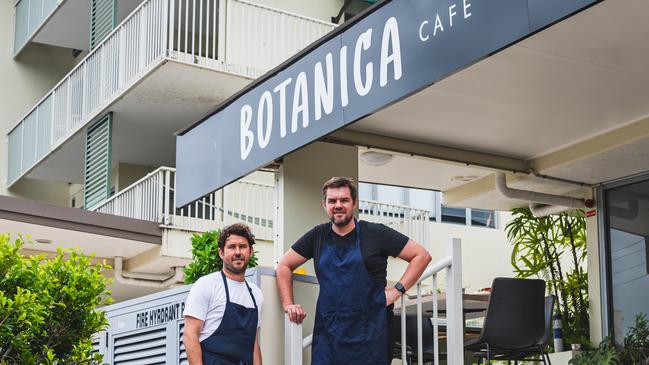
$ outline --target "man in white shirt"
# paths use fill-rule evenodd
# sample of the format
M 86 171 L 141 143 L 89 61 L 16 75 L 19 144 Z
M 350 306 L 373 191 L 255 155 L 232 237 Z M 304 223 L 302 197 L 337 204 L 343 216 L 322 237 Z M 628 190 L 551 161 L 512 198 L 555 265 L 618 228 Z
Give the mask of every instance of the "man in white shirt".
M 223 263 L 223 270 L 199 278 L 190 290 L 186 302 L 184 313 L 185 323 L 183 340 L 190 365 L 261 365 L 262 361 L 258 338 L 263 298 L 261 290 L 255 285 L 245 280 L 245 271 L 253 251 L 254 237 L 247 225 L 239 223 L 226 227 L 221 231 L 218 242 L 218 251 Z

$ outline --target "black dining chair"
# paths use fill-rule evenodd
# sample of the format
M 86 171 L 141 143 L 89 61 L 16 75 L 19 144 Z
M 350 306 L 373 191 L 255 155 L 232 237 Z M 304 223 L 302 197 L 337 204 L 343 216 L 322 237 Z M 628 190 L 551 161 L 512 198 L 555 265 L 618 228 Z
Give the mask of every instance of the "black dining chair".
M 545 362 L 543 359 L 547 360 L 547 364 L 551 365 L 551 361 L 549 355 L 546 351 L 549 342 L 553 337 L 553 330 L 552 326 L 553 320 L 555 298 L 554 294 L 549 296 L 545 297 L 544 321 L 545 327 L 543 336 L 536 345 L 529 348 L 521 350 L 509 355 L 510 358 L 505 360 L 514 360 L 516 365 L 520 361 L 535 361 L 539 362 L 541 361 Z M 539 359 L 532 357 L 541 354 L 541 358 Z
M 406 360 L 408 365 L 418 361 L 417 321 L 417 315 L 406 315 Z M 422 318 L 422 352 L 423 362 L 432 362 L 434 358 L 434 328 L 430 316 L 424 315 Z M 395 348 L 393 354 L 393 358 L 401 358 L 401 316 L 394 316 L 395 336 Z M 439 359 L 446 359 L 446 353 L 440 353 Z
M 546 335 L 545 290 L 545 284 L 544 280 L 530 279 L 496 278 L 493 282 L 483 327 L 480 336 L 465 343 L 465 350 L 473 352 L 475 357 L 485 359 L 487 364 L 494 360 L 517 360 L 521 355 L 534 348 L 534 353 L 542 356 L 542 362 L 546 364 L 543 349 L 540 345 Z

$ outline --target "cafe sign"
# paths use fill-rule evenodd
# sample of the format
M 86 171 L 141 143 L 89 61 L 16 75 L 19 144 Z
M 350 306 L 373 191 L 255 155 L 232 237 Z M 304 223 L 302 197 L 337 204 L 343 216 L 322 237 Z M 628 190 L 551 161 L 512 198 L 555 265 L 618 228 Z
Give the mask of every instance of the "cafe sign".
M 224 104 L 213 114 L 177 136 L 177 204 L 185 205 L 313 141 L 402 99 L 466 67 L 595 2 L 591 0 L 394 0 L 380 2 L 357 20 L 339 27 L 294 58 L 270 72 Z

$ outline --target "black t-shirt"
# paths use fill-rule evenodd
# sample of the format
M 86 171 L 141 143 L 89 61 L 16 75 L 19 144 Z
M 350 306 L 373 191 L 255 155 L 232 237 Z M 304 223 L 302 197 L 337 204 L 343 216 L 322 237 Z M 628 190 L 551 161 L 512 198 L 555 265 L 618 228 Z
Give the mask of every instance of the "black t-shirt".
M 387 256 L 397 257 L 408 242 L 408 237 L 382 224 L 360 221 L 360 243 L 363 260 L 368 273 L 381 285 L 386 286 L 387 282 Z M 340 236 L 333 231 L 329 222 L 314 227 L 299 239 L 292 247 L 295 252 L 308 259 L 313 258 L 316 270 L 322 250 L 328 236 L 332 245 L 353 245 L 356 241 L 356 229 L 344 236 Z

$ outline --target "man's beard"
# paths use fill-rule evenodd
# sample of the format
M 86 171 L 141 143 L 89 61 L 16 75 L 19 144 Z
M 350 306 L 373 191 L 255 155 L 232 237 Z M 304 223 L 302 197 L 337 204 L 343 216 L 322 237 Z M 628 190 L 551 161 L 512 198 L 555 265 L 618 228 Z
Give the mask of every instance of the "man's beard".
M 353 219 L 353 215 L 352 214 L 348 215 L 345 215 L 345 216 L 342 220 L 336 221 L 335 214 L 336 216 L 336 212 L 334 212 L 334 214 L 330 217 L 330 221 L 335 225 L 338 227 L 343 227 L 347 225 Z
M 243 265 L 241 269 L 236 268 L 233 264 L 229 263 L 228 263 L 224 261 L 223 264 L 225 269 L 229 272 L 233 274 L 237 274 L 237 275 L 245 273 L 245 272 L 247 265 L 248 264 Z

